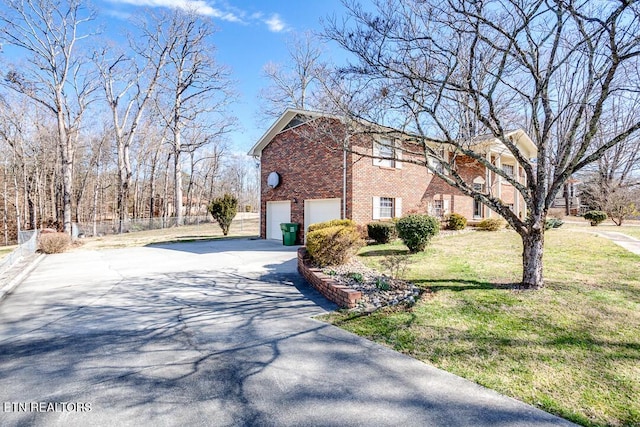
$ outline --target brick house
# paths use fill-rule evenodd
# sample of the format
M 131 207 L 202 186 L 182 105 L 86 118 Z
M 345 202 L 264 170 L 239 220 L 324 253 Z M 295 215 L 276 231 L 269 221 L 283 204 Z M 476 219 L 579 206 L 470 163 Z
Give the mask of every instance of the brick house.
M 361 224 L 398 217 L 409 212 L 424 212 L 441 217 L 454 211 L 472 220 L 498 216 L 484 205 L 447 184 L 422 165 L 409 162 L 409 157 L 401 158 L 401 150 L 395 150 L 391 147 L 399 142 L 382 141 L 365 133 L 349 136 L 338 119 L 328 115 L 301 110 L 289 109 L 283 113 L 248 153 L 260 160 L 261 198 L 260 205 L 261 217 L 260 236 L 267 239 L 282 239 L 279 223 L 292 222 L 301 224 L 298 241 L 304 241 L 304 231 L 311 224 L 332 219 L 349 218 Z M 466 181 L 482 188 L 490 187 L 491 191 L 509 205 L 519 217 L 526 215 L 524 202 L 511 185 L 470 157 L 458 156 L 456 160 L 457 171 Z M 524 173 L 514 158 L 497 139 L 483 139 L 477 145 L 494 164 L 524 183 Z M 536 156 L 536 147 L 523 131 L 519 130 L 509 134 L 528 159 Z M 344 138 L 350 138 L 350 150 L 343 150 L 340 141 Z

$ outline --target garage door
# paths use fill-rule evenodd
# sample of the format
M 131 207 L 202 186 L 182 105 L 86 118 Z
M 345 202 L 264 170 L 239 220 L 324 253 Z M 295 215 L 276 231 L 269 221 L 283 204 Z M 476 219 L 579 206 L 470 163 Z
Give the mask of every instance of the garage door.
M 286 222 L 291 222 L 291 201 L 279 201 L 277 202 L 267 202 L 266 227 L 266 235 L 267 239 L 271 239 L 282 240 L 282 232 L 280 228 L 280 224 Z
M 317 199 L 305 200 L 305 235 L 309 225 L 312 224 L 341 218 L 341 201 L 340 197 L 335 199 Z

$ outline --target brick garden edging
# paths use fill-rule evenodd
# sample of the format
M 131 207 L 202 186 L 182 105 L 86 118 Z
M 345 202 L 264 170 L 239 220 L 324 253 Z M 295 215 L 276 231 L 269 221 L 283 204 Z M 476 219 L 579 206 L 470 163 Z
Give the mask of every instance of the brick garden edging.
M 344 285 L 340 284 L 328 275 L 324 274 L 320 268 L 313 267 L 305 247 L 298 248 L 298 270 L 303 277 L 317 290 L 325 296 L 329 300 L 344 308 L 352 308 L 356 307 L 357 303 L 362 297 L 361 292 L 350 288 Z

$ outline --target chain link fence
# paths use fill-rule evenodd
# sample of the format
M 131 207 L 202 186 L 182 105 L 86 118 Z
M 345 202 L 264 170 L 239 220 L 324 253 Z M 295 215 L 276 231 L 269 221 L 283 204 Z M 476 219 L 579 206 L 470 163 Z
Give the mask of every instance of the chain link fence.
M 18 234 L 18 247 L 6 256 L 0 260 L 0 274 L 2 274 L 22 258 L 33 254 L 36 252 L 38 245 L 37 240 L 38 234 L 38 230 L 30 230 L 28 231 L 20 231 Z
M 86 237 L 101 236 L 113 234 L 118 234 L 120 231 L 120 225 L 118 220 L 111 220 L 107 221 L 102 221 L 94 223 L 90 222 L 73 223 L 74 229 L 72 233 L 74 237 Z M 124 222 L 122 229 L 123 233 L 143 231 L 169 228 L 177 226 L 177 217 L 154 217 L 156 218 L 129 219 Z M 183 225 L 198 225 L 213 222 L 211 216 L 190 216 L 183 218 Z

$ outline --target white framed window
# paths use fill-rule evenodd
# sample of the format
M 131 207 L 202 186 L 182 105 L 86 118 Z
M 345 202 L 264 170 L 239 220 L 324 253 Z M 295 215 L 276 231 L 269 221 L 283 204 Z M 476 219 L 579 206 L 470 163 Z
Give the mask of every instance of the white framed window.
M 449 162 L 448 153 L 444 147 L 440 147 L 437 151 L 438 157 L 428 156 L 428 162 L 431 167 L 441 174 L 448 175 L 448 170 L 444 167 L 442 162 L 437 159 L 441 159 L 445 162 Z
M 434 216 L 441 217 L 444 215 L 444 209 L 443 200 L 434 200 L 433 205 Z
M 473 190 L 479 192 L 480 192 L 484 191 L 484 184 L 480 183 L 473 183 Z
M 480 200 L 478 199 L 474 199 L 473 208 L 473 214 L 474 218 L 482 218 L 483 216 L 483 206 Z
M 380 200 L 380 217 L 383 218 L 391 218 L 393 217 L 394 209 L 394 200 L 393 198 L 381 197 Z
M 374 220 L 383 219 L 388 219 L 402 216 L 402 198 L 380 197 L 373 197 L 373 210 L 372 217 Z
M 502 170 L 510 177 L 514 177 L 514 165 L 504 164 L 502 166 Z
M 398 161 L 401 155 L 400 151 L 396 149 L 396 143 L 390 139 L 386 138 L 383 138 L 378 141 L 375 141 L 373 147 L 373 164 L 377 166 L 392 168 L 402 168 L 402 162 Z

